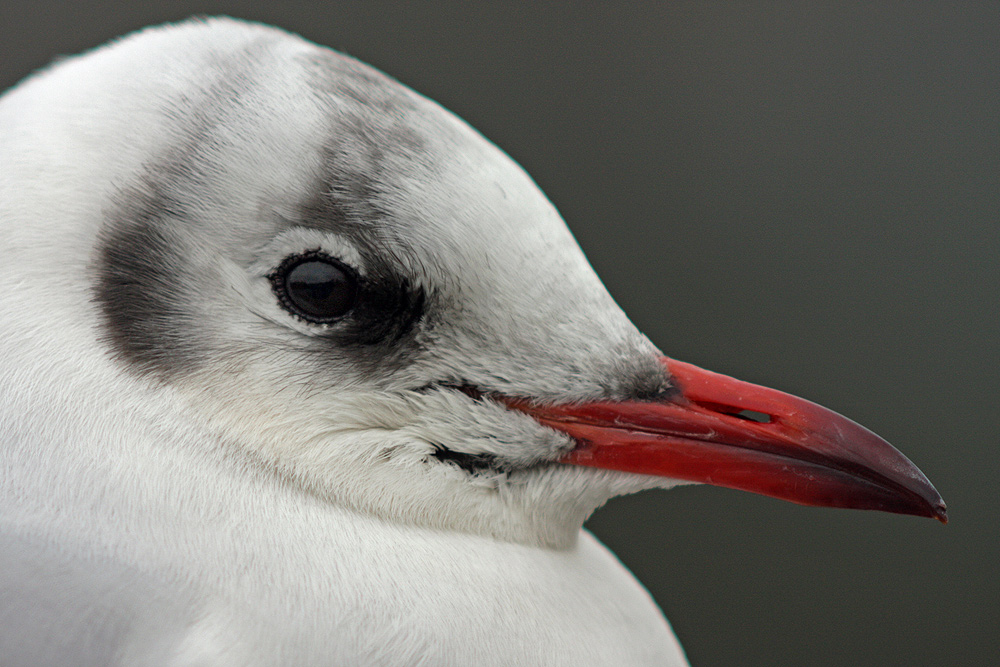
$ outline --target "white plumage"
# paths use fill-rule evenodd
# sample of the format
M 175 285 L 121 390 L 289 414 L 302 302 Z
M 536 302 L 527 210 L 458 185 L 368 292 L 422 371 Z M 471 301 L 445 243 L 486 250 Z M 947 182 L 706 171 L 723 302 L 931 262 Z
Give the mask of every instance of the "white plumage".
M 431 381 L 483 381 L 515 393 L 584 398 L 601 390 L 574 371 L 599 353 L 648 346 L 605 294 L 552 207 L 517 166 L 458 119 L 367 67 L 272 28 L 225 19 L 148 30 L 42 72 L 6 94 L 0 103 L 0 222 L 4 239 L 0 265 L 0 439 L 3 443 L 0 650 L 6 665 L 672 664 L 683 662 L 676 641 L 646 591 L 579 524 L 607 496 L 644 485 L 619 474 L 577 467 L 474 478 L 453 465 L 427 461 L 433 443 L 458 441 L 474 454 L 505 443 L 527 462 L 567 448 L 568 439 L 498 406 L 472 403 L 459 392 L 414 392 Z M 287 252 L 318 247 L 363 267 L 356 241 L 316 224 L 298 226 L 306 200 L 330 186 L 327 168 L 349 170 L 358 181 L 384 181 L 380 241 L 416 279 L 430 282 L 451 322 L 419 340 L 409 360 L 372 368 L 336 358 L 320 369 L 309 344 L 318 332 L 279 309 L 265 276 Z M 130 237 L 152 262 L 172 259 L 149 249 L 159 241 L 184 245 L 185 254 L 168 278 L 153 276 L 148 331 L 161 349 L 123 352 L 94 289 L 111 269 L 102 248 L 124 241 L 117 234 L 155 216 L 161 232 Z M 531 331 L 550 314 L 560 317 L 559 331 Z
M 351 59 L 270 27 L 215 18 L 147 30 L 37 74 L 0 98 L 0 648 L 3 665 L 685 665 L 685 659 L 666 621 L 643 587 L 581 525 L 593 510 L 614 495 L 691 481 L 731 486 L 809 504 L 864 508 L 946 518 L 942 499 L 913 465 L 873 433 L 809 402 L 665 359 L 613 303 L 552 205 L 517 165 L 458 118 L 380 73 Z

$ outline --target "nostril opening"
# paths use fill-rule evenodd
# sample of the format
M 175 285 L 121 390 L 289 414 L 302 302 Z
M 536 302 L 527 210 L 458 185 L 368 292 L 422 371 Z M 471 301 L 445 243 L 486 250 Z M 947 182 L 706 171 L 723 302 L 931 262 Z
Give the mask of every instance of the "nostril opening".
M 760 423 L 772 423 L 772 417 L 765 413 L 744 409 L 734 414 L 734 416 L 743 419 Z
M 697 405 L 713 412 L 749 421 L 768 424 L 776 421 L 776 418 L 767 413 L 746 409 L 739 409 L 737 406 L 718 403 L 697 401 Z

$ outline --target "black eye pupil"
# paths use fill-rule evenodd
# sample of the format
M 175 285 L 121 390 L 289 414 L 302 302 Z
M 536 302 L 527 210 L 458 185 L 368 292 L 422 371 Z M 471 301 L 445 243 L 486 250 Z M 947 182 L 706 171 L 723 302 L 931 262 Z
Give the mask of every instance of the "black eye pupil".
M 357 283 L 354 277 L 331 260 L 318 258 L 297 262 L 284 275 L 284 294 L 287 298 L 286 306 L 302 317 L 313 322 L 323 323 L 335 320 L 346 314 L 354 306 L 357 296 Z

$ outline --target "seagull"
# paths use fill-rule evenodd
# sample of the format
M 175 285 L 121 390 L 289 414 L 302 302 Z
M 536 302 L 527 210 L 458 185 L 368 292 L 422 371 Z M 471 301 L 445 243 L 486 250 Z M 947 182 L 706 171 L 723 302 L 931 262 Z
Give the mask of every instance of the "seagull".
M 877 510 L 946 519 L 943 500 L 915 465 L 872 432 L 816 404 L 667 358 L 629 322 L 592 270 L 557 211 L 518 165 L 459 118 L 369 66 L 274 27 L 217 17 L 146 29 L 32 75 L 0 98 L 0 653 L 5 665 L 299 665 L 686 665 L 686 659 L 666 619 L 640 583 L 581 524 L 613 495 L 705 482 L 811 505 Z

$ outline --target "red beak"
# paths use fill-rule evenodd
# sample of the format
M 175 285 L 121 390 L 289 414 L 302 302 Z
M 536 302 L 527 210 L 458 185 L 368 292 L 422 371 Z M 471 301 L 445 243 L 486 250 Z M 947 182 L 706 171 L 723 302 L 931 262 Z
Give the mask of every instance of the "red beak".
M 515 402 L 510 406 L 528 413 L 545 425 L 571 435 L 580 445 L 561 461 L 565 463 L 660 476 L 744 490 L 807 505 L 868 509 L 930 517 L 947 522 L 946 507 L 940 495 L 916 466 L 883 439 L 845 417 L 804 399 L 715 373 L 685 363 L 663 358 L 677 392 L 660 402 L 613 402 L 544 407 Z

